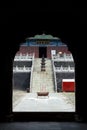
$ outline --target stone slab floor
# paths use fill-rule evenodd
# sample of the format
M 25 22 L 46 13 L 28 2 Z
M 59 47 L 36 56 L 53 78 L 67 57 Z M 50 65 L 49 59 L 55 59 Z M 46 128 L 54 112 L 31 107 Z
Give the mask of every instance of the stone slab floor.
M 49 97 L 47 96 L 39 96 L 38 98 L 36 93 L 32 93 L 20 92 L 22 93 L 15 92 L 13 95 L 13 112 L 75 112 L 75 94 L 73 93 L 49 93 Z
M 70 122 L 13 122 L 11 123 L 0 123 L 0 130 L 87 130 L 87 124 L 85 123 Z

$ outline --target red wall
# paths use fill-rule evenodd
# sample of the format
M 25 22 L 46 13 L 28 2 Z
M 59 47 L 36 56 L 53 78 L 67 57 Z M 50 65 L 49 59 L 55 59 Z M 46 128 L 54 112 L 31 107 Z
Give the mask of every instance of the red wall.
M 71 53 L 67 50 L 69 49 L 65 46 L 57 46 L 59 47 L 53 46 L 48 46 L 47 49 L 47 57 L 50 58 L 51 58 L 51 50 L 56 50 L 56 52 L 60 52 L 60 51 L 64 53 L 64 52 L 67 53 Z
M 51 58 L 51 50 L 56 50 L 56 47 L 54 46 L 55 47 L 49 46 L 47 48 L 47 58 Z
M 68 82 L 64 82 L 63 80 L 62 85 L 62 91 L 63 91 L 67 92 L 65 91 L 70 92 L 74 92 L 75 90 L 75 82 L 74 81 L 70 82 L 66 81 Z
M 39 48 L 34 46 L 30 47 L 26 46 L 21 46 L 18 52 L 17 53 L 17 54 L 20 53 L 24 54 L 29 53 L 30 54 L 31 53 L 35 53 L 35 58 L 38 58 L 39 56 Z
M 35 58 L 38 58 L 39 56 L 39 47 L 31 46 L 32 47 L 26 46 L 21 46 L 18 52 L 16 53 L 24 53 L 22 54 L 31 53 L 35 53 Z M 56 50 L 56 52 L 62 51 L 63 52 L 69 53 L 68 48 L 65 46 L 60 47 L 52 46 L 48 46 L 47 49 L 47 58 L 51 58 L 51 50 Z

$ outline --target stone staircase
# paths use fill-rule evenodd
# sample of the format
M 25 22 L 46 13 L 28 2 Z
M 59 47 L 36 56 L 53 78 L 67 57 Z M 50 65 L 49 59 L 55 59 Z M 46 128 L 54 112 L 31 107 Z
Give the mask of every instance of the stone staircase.
M 35 58 L 34 65 L 33 78 L 32 83 L 32 87 L 31 91 L 32 93 L 39 92 L 46 92 L 44 91 L 50 92 L 54 92 L 53 76 L 52 65 L 51 64 L 51 60 L 50 59 L 46 59 L 46 63 L 45 61 L 46 65 L 45 64 L 46 68 L 46 71 L 41 71 L 41 58 Z

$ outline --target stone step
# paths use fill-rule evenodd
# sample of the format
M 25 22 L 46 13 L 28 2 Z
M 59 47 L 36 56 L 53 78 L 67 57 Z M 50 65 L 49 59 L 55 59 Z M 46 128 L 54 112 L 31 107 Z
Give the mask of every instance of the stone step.
M 40 86 L 47 86 L 46 89 L 47 91 L 54 92 L 53 77 L 52 69 L 51 60 L 49 59 L 46 60 L 46 71 L 45 72 L 41 72 L 41 59 L 37 58 L 36 58 L 34 62 L 34 68 L 33 75 L 32 88 L 32 92 L 34 92 L 41 91 L 42 87 Z

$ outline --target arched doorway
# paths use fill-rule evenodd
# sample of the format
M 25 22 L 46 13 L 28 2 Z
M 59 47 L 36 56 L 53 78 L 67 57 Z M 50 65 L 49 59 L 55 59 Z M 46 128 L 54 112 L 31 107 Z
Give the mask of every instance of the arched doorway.
M 34 16 L 36 15 L 36 11 L 33 15 L 29 16 L 32 17 L 31 20 L 25 20 L 25 16 L 27 19 L 27 13 L 20 15 L 19 16 L 20 13 L 17 14 L 17 17 L 13 15 L 12 19 L 10 19 L 9 24 L 3 24 L 2 32 L 1 34 L 2 38 L 2 42 L 4 38 L 4 43 L 8 43 L 6 42 L 9 41 L 8 44 L 1 44 L 4 51 L 4 55 L 1 57 L 3 58 L 1 63 L 3 74 L 2 76 L 1 74 L 1 83 L 0 100 L 2 104 L 0 108 L 0 111 L 1 119 L 3 114 L 5 115 L 11 113 L 12 113 L 12 92 L 11 94 L 12 86 L 12 65 L 15 54 L 18 50 L 18 47 L 21 42 L 25 39 L 25 37 L 32 35 L 32 36 L 37 33 L 39 28 L 39 33 L 41 33 L 41 30 L 46 30 L 46 32 L 53 34 L 57 36 L 61 37 L 62 40 L 66 42 L 69 48 L 69 49 L 72 53 L 75 61 L 76 70 L 76 76 L 75 74 L 76 82 L 76 113 L 80 115 L 84 118 L 84 116 L 86 120 L 87 110 L 86 112 L 87 109 L 84 101 L 86 97 L 86 94 L 85 87 L 82 87 L 85 82 L 84 81 L 83 74 L 85 71 L 86 64 L 82 64 L 83 62 L 83 57 L 85 56 L 85 52 L 83 48 L 82 50 L 82 44 L 79 44 L 85 42 L 84 36 L 85 34 L 80 32 L 84 32 L 85 24 L 85 22 L 83 25 L 83 22 L 76 22 L 80 15 L 77 15 L 80 13 L 73 12 L 71 15 L 71 12 L 65 12 L 67 11 L 61 12 L 61 11 L 52 15 L 52 14 L 48 12 L 47 13 L 47 20 L 43 19 L 43 27 L 41 23 L 41 22 L 42 21 L 38 19 L 38 26 L 36 26 Z M 18 119 L 18 116 L 20 119 L 18 120 L 26 120 L 26 119 L 31 121 L 31 118 L 37 120 L 37 117 L 40 121 L 41 117 L 40 119 L 41 115 L 44 119 L 44 122 L 48 116 L 48 120 L 52 119 L 56 117 L 57 121 L 59 121 L 58 118 L 58 117 L 67 120 L 67 116 L 68 118 L 69 116 L 68 121 L 70 121 L 70 117 L 73 118 L 73 113 L 66 113 L 56 112 L 52 114 L 51 112 L 49 113 L 30 113 L 18 113 L 13 112 L 15 118 Z M 41 19 L 41 16 L 43 17 L 43 15 L 40 15 L 38 13 L 37 17 Z M 53 18 L 54 17 L 55 18 L 58 16 L 59 19 L 54 20 Z M 16 24 L 18 26 L 14 27 L 16 26 L 12 26 Z M 49 17 L 48 18 L 48 13 L 49 13 Z M 85 49 L 85 45 L 84 43 L 84 47 Z M 14 20 L 17 19 L 17 21 Z M 23 26 L 20 25 L 23 24 Z M 53 22 L 50 21 L 52 21 L 53 19 Z M 10 35 L 10 40 L 9 38 Z M 9 33 L 8 31 L 9 29 Z M 4 34 L 5 32 L 5 36 Z
M 13 112 L 19 112 L 17 111 L 24 112 L 39 112 L 37 111 L 44 112 L 46 111 L 51 112 L 75 112 L 75 66 L 73 57 L 71 53 L 68 49 L 67 45 L 64 44 L 59 38 L 55 38 L 51 35 L 50 35 L 43 34 L 39 36 L 35 35 L 34 38 L 26 38 L 29 40 L 22 44 L 21 44 L 20 48 L 16 55 L 15 56 L 13 67 Z M 41 68 L 41 61 L 42 55 L 40 54 L 46 54 L 46 52 L 47 51 L 48 56 L 46 60 L 46 71 L 42 72 L 40 66 Z M 39 45 L 38 47 L 36 42 L 35 44 L 35 39 L 36 41 L 38 36 L 40 39 L 45 37 L 48 40 L 49 37 L 50 43 L 46 45 L 46 44 L 41 47 L 39 47 L 43 45 L 37 44 Z M 52 50 L 55 50 L 56 52 L 55 54 L 51 54 Z M 25 100 L 25 104 L 22 100 L 23 97 L 26 97 Z M 39 103 L 39 108 L 37 104 L 35 109 L 34 105 Z M 17 99 L 16 101 L 15 95 L 19 97 Z M 48 93 L 45 97 L 44 93 Z M 22 102 L 18 104 L 17 102 L 21 101 Z M 62 101 L 62 106 L 60 101 L 60 100 Z M 46 102 L 48 102 L 48 105 L 46 105 Z M 22 91 L 17 91 L 20 89 Z M 33 100 L 31 104 L 31 102 L 32 98 Z M 44 55 L 45 57 L 46 59 L 46 55 Z M 29 101 L 27 103 L 28 98 Z M 42 101 L 43 99 L 43 103 L 42 105 Z M 33 42 L 34 39 L 34 44 Z

